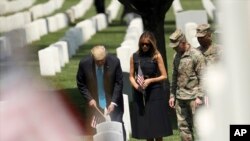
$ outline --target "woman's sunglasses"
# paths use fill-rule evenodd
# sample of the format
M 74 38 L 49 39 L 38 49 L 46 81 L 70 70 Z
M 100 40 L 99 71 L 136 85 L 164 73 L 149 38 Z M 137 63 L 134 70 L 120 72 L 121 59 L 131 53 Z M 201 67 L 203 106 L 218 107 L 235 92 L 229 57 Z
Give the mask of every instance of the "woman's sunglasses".
M 141 46 L 147 45 L 145 46 L 151 46 L 151 43 L 147 43 L 143 42 L 145 43 L 141 43 Z

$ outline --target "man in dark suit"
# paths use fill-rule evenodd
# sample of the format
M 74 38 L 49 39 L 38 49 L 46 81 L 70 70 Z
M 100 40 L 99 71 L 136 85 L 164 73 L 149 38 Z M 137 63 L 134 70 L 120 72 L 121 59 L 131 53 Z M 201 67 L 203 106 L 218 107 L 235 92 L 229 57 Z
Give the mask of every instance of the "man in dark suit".
M 122 119 L 124 110 L 123 103 L 123 97 L 122 93 L 123 85 L 123 77 L 120 62 L 118 58 L 107 53 L 105 47 L 101 45 L 97 46 L 93 47 L 91 51 L 91 55 L 85 58 L 80 61 L 78 70 L 77 75 L 77 85 L 80 92 L 82 94 L 88 105 L 87 110 L 89 116 L 86 121 L 88 121 L 86 126 L 90 125 L 91 119 L 95 112 L 94 112 L 97 106 L 100 109 L 110 115 L 112 121 L 117 121 L 122 123 L 123 127 L 124 136 L 124 140 L 126 139 L 126 135 Z M 95 132 L 91 131 L 93 135 L 93 133 Z

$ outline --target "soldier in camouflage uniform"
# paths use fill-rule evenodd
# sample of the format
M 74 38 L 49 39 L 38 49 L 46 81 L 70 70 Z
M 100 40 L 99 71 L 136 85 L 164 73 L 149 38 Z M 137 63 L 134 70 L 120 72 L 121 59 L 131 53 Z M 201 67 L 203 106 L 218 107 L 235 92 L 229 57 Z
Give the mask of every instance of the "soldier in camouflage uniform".
M 206 64 L 207 66 L 215 63 L 218 62 L 219 58 L 220 51 L 218 46 L 212 43 L 212 33 L 210 29 L 210 24 L 201 24 L 197 26 L 197 32 L 196 36 L 201 46 L 197 48 L 199 49 L 204 56 L 206 61 Z M 204 96 L 204 102 L 207 107 L 208 105 L 209 101 L 208 95 Z
M 169 102 L 169 106 L 173 108 L 175 107 L 176 111 L 178 126 L 180 134 L 182 141 L 194 141 L 193 132 L 193 119 L 196 109 L 201 105 L 204 94 L 201 89 L 200 82 L 201 75 L 202 71 L 205 66 L 205 59 L 201 52 L 196 49 L 191 47 L 189 43 L 186 40 L 181 30 L 177 29 L 175 32 L 170 35 L 170 42 L 169 46 L 175 50 L 176 52 L 173 63 L 173 74 L 172 79 L 171 92 Z
M 207 66 L 208 65 L 213 64 L 219 60 L 219 49 L 217 45 L 213 44 L 212 43 L 212 38 L 211 34 L 212 34 L 210 29 L 210 25 L 208 24 L 199 24 L 197 28 L 197 32 L 196 36 L 201 46 L 197 48 L 201 51 L 205 58 Z

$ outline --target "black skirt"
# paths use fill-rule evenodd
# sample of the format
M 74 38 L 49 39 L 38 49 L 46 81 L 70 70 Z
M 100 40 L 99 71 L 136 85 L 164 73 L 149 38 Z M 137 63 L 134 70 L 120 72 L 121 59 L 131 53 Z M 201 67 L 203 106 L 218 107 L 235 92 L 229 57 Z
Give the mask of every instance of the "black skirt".
M 164 94 L 163 88 L 162 87 L 158 85 L 159 86 L 149 87 L 147 88 L 145 94 L 144 98 L 143 100 L 143 96 L 142 92 L 134 91 L 133 96 L 133 102 L 131 108 L 131 116 L 132 132 L 132 136 L 133 138 L 142 139 L 146 139 L 162 137 L 172 135 L 172 129 L 170 119 L 168 115 L 168 109 L 169 111 L 168 105 L 167 94 Z M 144 100 L 145 98 L 145 106 L 144 104 Z

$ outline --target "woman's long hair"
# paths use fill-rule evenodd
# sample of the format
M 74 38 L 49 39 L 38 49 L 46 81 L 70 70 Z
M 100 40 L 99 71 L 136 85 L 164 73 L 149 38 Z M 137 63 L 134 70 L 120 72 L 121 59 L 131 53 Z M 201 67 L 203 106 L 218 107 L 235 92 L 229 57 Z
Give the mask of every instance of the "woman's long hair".
M 149 56 L 153 58 L 151 59 L 155 59 L 155 58 L 159 52 L 157 48 L 157 44 L 156 39 L 152 32 L 148 31 L 146 31 L 140 36 L 139 41 L 139 50 L 137 51 L 139 54 L 139 55 L 143 54 L 143 52 L 142 47 L 144 42 L 147 41 L 150 43 L 150 47 L 147 53 L 147 54 L 151 55 Z

